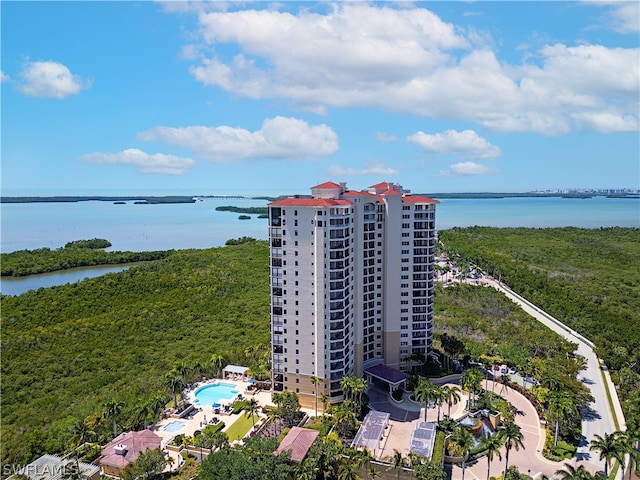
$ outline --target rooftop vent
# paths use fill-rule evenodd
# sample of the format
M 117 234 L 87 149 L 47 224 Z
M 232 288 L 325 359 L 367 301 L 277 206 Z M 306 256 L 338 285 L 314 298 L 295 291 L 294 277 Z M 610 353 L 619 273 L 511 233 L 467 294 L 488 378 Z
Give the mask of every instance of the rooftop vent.
M 125 456 L 127 451 L 126 446 L 122 444 L 119 444 L 115 446 L 114 449 L 115 454 Z

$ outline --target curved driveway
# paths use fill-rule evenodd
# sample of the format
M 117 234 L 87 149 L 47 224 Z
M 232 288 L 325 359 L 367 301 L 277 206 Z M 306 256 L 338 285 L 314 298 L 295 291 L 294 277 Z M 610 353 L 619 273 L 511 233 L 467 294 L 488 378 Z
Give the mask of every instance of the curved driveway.
M 587 360 L 586 368 L 581 373 L 580 381 L 590 390 L 594 400 L 590 407 L 581 412 L 582 416 L 582 438 L 577 453 L 572 462 L 582 461 L 597 465 L 599 470 L 604 470 L 604 463 L 599 461 L 597 452 L 590 452 L 589 447 L 590 441 L 594 439 L 596 434 L 602 436 L 607 433 L 625 429 L 624 417 L 615 388 L 606 369 L 594 352 L 592 343 L 553 317 L 511 290 L 503 284 L 492 279 L 486 280 L 481 283 L 491 286 L 504 294 L 532 316 L 549 328 L 569 341 L 577 344 L 576 352 Z M 618 422 L 618 428 L 609 407 L 605 384 L 606 380 Z

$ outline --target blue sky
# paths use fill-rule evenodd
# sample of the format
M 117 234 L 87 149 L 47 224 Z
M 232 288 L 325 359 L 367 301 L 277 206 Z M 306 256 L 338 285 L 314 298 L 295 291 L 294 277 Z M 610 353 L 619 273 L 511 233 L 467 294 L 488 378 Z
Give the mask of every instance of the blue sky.
M 190 194 L 241 193 L 307 193 L 310 186 L 326 181 L 345 181 L 356 190 L 383 181 L 397 182 L 415 192 L 512 191 L 563 188 L 637 188 L 640 184 L 639 99 L 640 91 L 639 2 L 320 2 L 2 2 L 1 8 L 1 169 L 3 194 L 179 193 Z

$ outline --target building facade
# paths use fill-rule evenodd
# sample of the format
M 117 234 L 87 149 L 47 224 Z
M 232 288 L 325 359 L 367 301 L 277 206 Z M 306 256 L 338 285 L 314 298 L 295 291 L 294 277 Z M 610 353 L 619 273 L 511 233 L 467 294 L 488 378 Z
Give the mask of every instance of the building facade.
M 319 379 L 317 397 L 326 394 L 331 404 L 343 400 L 339 382 L 346 375 L 362 376 L 366 368 L 381 364 L 403 371 L 408 370 L 415 359 L 429 354 L 432 347 L 435 244 L 436 240 L 435 217 L 436 200 L 422 196 L 414 196 L 397 184 L 384 182 L 360 191 L 347 190 L 346 185 L 329 182 L 311 187 L 311 195 L 279 199 L 269 204 L 269 222 L 272 354 L 272 378 L 274 391 L 290 390 L 298 393 L 302 406 L 313 406 L 317 398 L 313 377 Z

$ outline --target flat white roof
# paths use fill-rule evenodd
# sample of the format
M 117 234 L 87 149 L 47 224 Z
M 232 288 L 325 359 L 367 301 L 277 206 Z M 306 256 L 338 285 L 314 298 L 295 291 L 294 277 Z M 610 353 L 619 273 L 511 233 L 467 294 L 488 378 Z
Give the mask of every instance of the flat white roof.
M 228 365 L 222 370 L 225 372 L 244 375 L 249 369 L 248 367 L 239 366 L 233 365 Z

